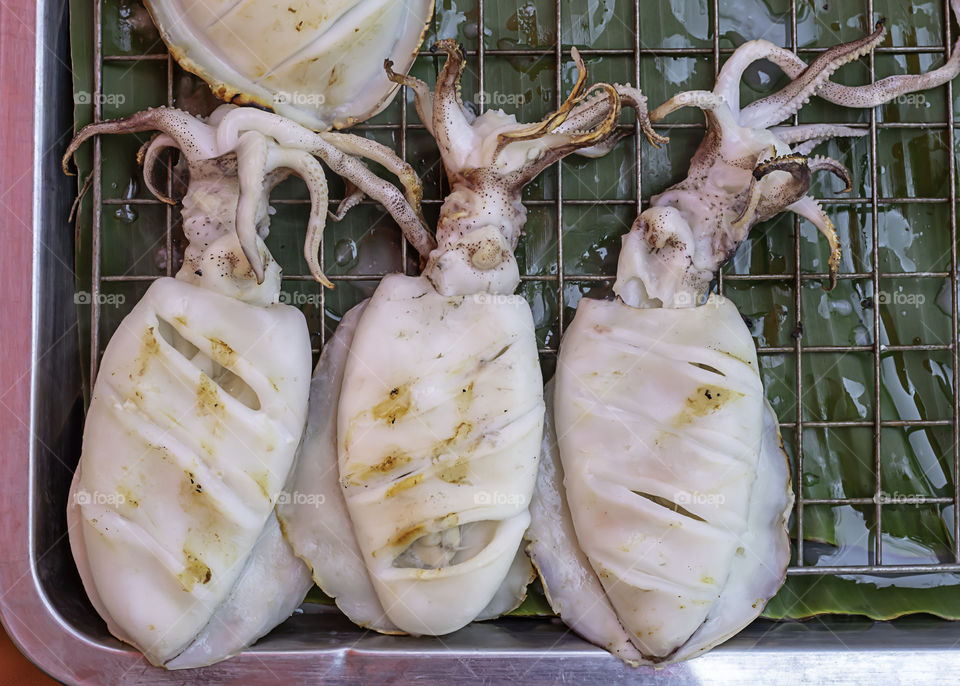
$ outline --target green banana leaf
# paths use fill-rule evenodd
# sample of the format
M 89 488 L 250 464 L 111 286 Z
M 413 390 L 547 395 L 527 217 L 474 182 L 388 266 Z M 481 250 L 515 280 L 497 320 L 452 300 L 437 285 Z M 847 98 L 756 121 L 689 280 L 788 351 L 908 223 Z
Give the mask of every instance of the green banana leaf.
M 679 54 L 606 54 L 586 57 L 591 80 L 639 82 L 653 106 L 684 90 L 712 88 L 714 77 L 712 3 L 708 0 L 643 2 L 638 21 L 631 2 L 600 0 L 563 2 L 559 26 L 552 1 L 488 0 L 480 27 L 476 1 L 438 0 L 435 21 L 427 41 L 454 37 L 470 50 L 540 49 L 536 56 L 486 55 L 482 94 L 475 56 L 464 73 L 463 94 L 469 106 L 501 107 L 524 120 L 538 119 L 557 105 L 555 46 L 631 50 L 638 23 L 640 47 L 679 50 Z M 810 224 L 783 215 L 755 229 L 725 272 L 738 275 L 785 274 L 780 280 L 725 280 L 723 291 L 737 303 L 760 347 L 793 347 L 799 333 L 802 346 L 947 345 L 953 339 L 949 277 L 893 277 L 880 280 L 881 299 L 874 298 L 870 279 L 844 279 L 828 294 L 816 278 L 800 282 L 800 313 L 795 309 L 794 242 L 798 230 L 801 274 L 826 270 L 827 248 Z M 942 123 L 924 128 L 880 129 L 877 144 L 878 246 L 873 241 L 869 139 L 831 141 L 816 151 L 839 159 L 852 172 L 854 202 L 836 203 L 842 189 L 834 178 L 817 178 L 813 189 L 838 227 L 844 249 L 842 272 L 941 272 L 950 270 L 949 203 L 949 145 L 945 86 L 879 108 L 878 122 Z M 540 347 L 557 347 L 561 315 L 569 322 L 581 297 L 607 297 L 611 282 L 577 277 L 614 274 L 620 239 L 637 214 L 636 201 L 636 150 L 630 137 L 603 160 L 570 158 L 543 173 L 524 193 L 530 214 L 517 256 L 526 280 L 520 289 L 532 305 Z M 882 428 L 880 439 L 880 489 L 894 504 L 885 505 L 878 530 L 873 506 L 808 505 L 804 509 L 804 565 L 870 565 L 877 535 L 881 537 L 884 563 L 915 564 L 954 561 L 953 504 L 911 505 L 911 496 L 953 496 L 953 429 L 948 425 Z M 881 619 L 919 612 L 960 619 L 960 574 L 928 573 L 896 576 L 791 576 L 764 613 L 770 618 L 801 618 L 820 613 L 853 613 Z M 874 352 L 802 352 L 798 371 L 795 353 L 762 353 L 760 360 L 767 396 L 783 422 L 795 422 L 799 410 L 804 421 L 849 420 L 872 422 L 875 414 Z M 794 464 L 795 488 L 806 498 L 875 497 L 874 434 L 869 426 L 785 429 L 784 442 Z M 884 45 L 942 45 L 943 3 L 874 2 L 875 17 L 866 17 L 866 3 L 798 1 L 795 32 L 800 49 L 824 47 L 863 36 L 883 14 L 892 35 Z M 101 270 L 104 276 L 157 276 L 175 271 L 179 235 L 177 209 L 123 202 L 103 205 Z M 879 414 L 883 420 L 950 420 L 953 415 L 953 367 L 951 350 L 881 352 Z M 416 271 L 412 255 L 402 262 L 399 233 L 381 207 L 365 203 L 326 230 L 322 264 L 329 275 Z M 167 102 L 167 60 L 109 61 L 103 67 L 103 116 L 110 119 Z M 791 17 L 789 0 L 720 0 L 717 32 L 722 51 L 759 37 L 790 48 Z M 311 280 L 286 278 L 282 297 L 304 310 L 318 350 L 344 312 L 375 289 L 376 280 L 343 282 L 325 293 Z M 269 246 L 289 277 L 308 274 L 300 248 L 307 214 L 305 186 L 290 180 L 276 190 Z M 107 57 L 166 53 L 140 2 L 103 0 L 103 52 Z M 671 143 L 658 150 L 643 143 L 640 152 L 643 201 L 682 178 L 703 131 L 691 127 L 670 129 Z M 76 126 L 91 122 L 94 60 L 92 2 L 70 0 Z M 145 135 L 103 137 L 103 199 L 148 199 L 135 158 Z M 405 155 L 424 179 L 427 219 L 433 222 L 446 189 L 435 143 L 423 129 L 409 130 Z M 100 348 L 146 288 L 147 281 L 102 284 Z M 91 293 L 92 194 L 88 193 L 79 207 L 76 247 L 77 293 Z M 207 113 L 216 104 L 203 82 L 173 66 L 172 103 L 196 113 Z M 942 62 L 942 52 L 875 55 L 875 76 L 926 71 Z M 800 122 L 868 122 L 869 112 L 843 109 L 815 99 L 800 113 Z M 744 91 L 747 100 L 772 92 L 787 82 L 775 68 L 761 61 L 746 73 Z M 77 299 L 84 378 L 88 380 L 90 334 L 89 299 Z M 418 120 L 409 96 L 394 101 L 373 123 Z M 855 85 L 870 80 L 868 59 L 841 68 L 834 79 Z M 535 583 L 517 615 L 549 614 L 541 588 Z M 413 74 L 433 83 L 439 60 L 427 56 L 415 62 Z M 375 128 L 363 133 L 400 151 L 400 132 Z M 565 54 L 559 77 L 565 94 L 576 78 L 572 61 Z M 92 145 L 76 155 L 80 183 L 91 171 Z M 690 109 L 671 116 L 670 123 L 701 124 L 699 113 Z M 174 256 L 166 255 L 166 221 L 174 227 Z M 544 375 L 552 374 L 555 354 L 543 355 Z M 802 440 L 803 473 L 796 472 L 798 438 Z M 561 270 L 566 277 L 561 295 L 553 278 Z M 309 601 L 331 602 L 316 588 Z M 331 197 L 343 192 L 331 174 Z M 924 198 L 921 203 L 886 200 Z

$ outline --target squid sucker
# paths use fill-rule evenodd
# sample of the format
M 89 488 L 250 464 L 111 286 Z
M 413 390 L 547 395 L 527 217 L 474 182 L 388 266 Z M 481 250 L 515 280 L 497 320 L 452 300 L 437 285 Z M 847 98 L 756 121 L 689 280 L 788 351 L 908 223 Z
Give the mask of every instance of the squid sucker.
M 850 184 L 848 172 L 835 160 L 808 155 L 816 144 L 833 136 L 862 135 L 866 130 L 822 125 L 777 126 L 815 95 L 848 107 L 872 107 L 904 93 L 932 87 L 954 78 L 960 70 L 958 45 L 944 66 L 923 76 L 894 76 L 860 88 L 830 83 L 832 71 L 878 46 L 885 34 L 882 21 L 870 36 L 828 49 L 808 65 L 789 52 L 764 41 L 751 41 L 738 48 L 722 67 L 714 90 L 678 94 L 649 115 L 656 122 L 683 106 L 698 106 L 706 114 L 707 132 L 690 165 L 687 178 L 653 198 L 623 240 L 612 301 L 584 299 L 562 339 L 555 378 L 547 388 L 548 416 L 528 538 L 530 552 L 553 609 L 578 633 L 633 665 L 673 662 L 693 657 L 728 639 L 756 618 L 783 583 L 792 550 L 787 525 L 793 502 L 789 463 L 780 439 L 777 417 L 765 399 L 752 337 L 733 303 L 710 291 L 717 272 L 734 253 L 752 226 L 788 209 L 815 223 L 831 247 L 826 289 L 834 285 L 840 264 L 840 244 L 831 221 L 808 192 L 812 173 L 825 169 Z M 745 69 L 755 60 L 768 59 L 796 79 L 778 93 L 740 107 L 740 81 Z
M 458 93 L 464 57 L 453 41 L 441 41 L 434 47 L 447 55 L 433 92 L 422 81 L 387 71 L 391 78 L 413 89 L 418 115 L 437 142 L 452 188 L 440 211 L 435 246 L 420 252 L 425 265 L 421 276 L 387 275 L 370 299 L 345 315 L 315 372 L 307 437 L 293 480 L 300 487 L 330 495 L 322 517 L 313 508 L 283 505 L 279 511 L 284 529 L 297 552 L 310 562 L 319 585 L 336 597 L 339 607 L 358 624 L 384 632 L 439 635 L 455 631 L 473 620 L 496 617 L 521 603 L 533 574 L 522 545 L 539 458 L 544 414 L 543 389 L 532 311 L 524 298 L 512 294 L 521 280 L 514 252 L 526 217 L 520 190 L 543 169 L 571 152 L 600 144 L 611 136 L 620 114 L 619 94 L 604 83 L 587 89 L 585 68 L 574 51 L 580 77 L 568 98 L 541 123 L 523 124 L 498 109 L 476 116 L 464 108 Z

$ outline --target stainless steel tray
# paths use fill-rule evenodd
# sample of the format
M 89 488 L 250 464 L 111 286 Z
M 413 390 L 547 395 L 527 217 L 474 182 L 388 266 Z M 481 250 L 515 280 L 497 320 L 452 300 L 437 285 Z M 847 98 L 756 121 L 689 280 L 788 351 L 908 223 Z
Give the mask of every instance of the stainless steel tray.
M 0 100 L 0 222 L 5 246 L 0 257 L 0 319 L 3 337 L 0 364 L 0 441 L 3 473 L 0 482 L 0 614 L 5 628 L 32 661 L 56 678 L 71 683 L 295 682 L 326 679 L 366 683 L 422 680 L 432 682 L 529 682 L 632 680 L 647 683 L 742 683 L 746 681 L 796 683 L 940 682 L 955 670 L 960 626 L 921 617 L 888 622 L 824 618 L 802 623 L 757 622 L 723 646 L 694 661 L 661 669 L 629 669 L 605 652 L 582 641 L 555 620 L 510 618 L 474 625 L 443 639 L 385 637 L 359 630 L 334 611 L 311 605 L 238 657 L 202 670 L 169 673 L 149 666 L 138 653 L 111 638 L 84 596 L 67 544 L 64 509 L 69 481 L 79 456 L 82 417 L 72 229 L 66 220 L 76 186 L 59 171 L 59 157 L 73 130 L 65 0 L 7 0 L 0 8 L 0 70 L 3 96 Z M 954 303 L 954 337 L 950 348 L 956 356 L 956 307 Z M 715 20 L 718 0 L 708 3 Z M 720 56 L 716 36 L 711 54 Z M 563 289 L 563 273 L 553 278 Z M 956 282 L 955 255 L 950 276 Z

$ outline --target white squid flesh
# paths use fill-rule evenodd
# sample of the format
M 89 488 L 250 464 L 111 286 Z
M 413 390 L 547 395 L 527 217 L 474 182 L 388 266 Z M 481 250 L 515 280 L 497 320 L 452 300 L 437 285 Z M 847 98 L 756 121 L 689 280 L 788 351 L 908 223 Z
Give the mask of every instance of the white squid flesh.
M 609 137 L 620 113 L 616 92 L 611 109 L 606 85 L 586 91 L 584 70 L 572 94 L 558 111 L 539 124 L 525 125 L 499 110 L 476 117 L 463 108 L 458 91 L 464 56 L 451 40 L 437 44 L 447 57 L 433 94 L 421 80 L 389 74 L 413 89 L 420 118 L 437 140 L 452 187 L 440 213 L 436 247 L 420 253 L 427 262 L 421 277 L 393 274 L 384 278 L 363 310 L 349 312 L 331 343 L 340 352 L 325 353 L 315 375 L 314 396 L 328 408 L 337 407 L 337 423 L 322 415 L 312 420 L 293 482 L 313 486 L 338 477 L 342 501 L 337 500 L 336 530 L 311 508 L 284 506 L 278 511 L 294 548 L 312 565 L 317 583 L 327 591 L 340 564 L 320 554 L 339 544 L 353 570 L 360 555 L 377 602 L 372 604 L 365 579 L 338 589 L 337 603 L 356 623 L 382 631 L 440 635 L 457 630 L 469 622 L 502 614 L 521 603 L 532 570 L 521 548 L 538 463 L 544 412 L 541 377 L 532 315 L 526 300 L 512 294 L 520 280 L 514 251 L 527 213 L 520 200 L 520 189 L 553 160 Z M 342 528 L 349 517 L 352 537 Z
M 745 43 L 724 63 L 714 91 L 682 93 L 651 113 L 654 122 L 682 106 L 697 105 L 707 114 L 707 132 L 685 180 L 654 197 L 623 240 L 613 301 L 583 300 L 562 341 L 552 395 L 553 410 L 544 441 L 544 456 L 533 505 L 528 549 L 541 575 L 550 604 L 575 631 L 632 664 L 673 662 L 695 656 L 732 636 L 754 619 L 782 584 L 791 554 L 787 523 L 793 500 L 787 458 L 780 443 L 777 418 L 764 398 L 752 337 L 732 302 L 709 292 L 716 272 L 733 254 L 753 225 L 788 209 L 812 221 L 830 242 L 829 287 L 834 285 L 842 254 L 833 224 L 808 192 L 812 172 L 825 169 L 849 183 L 847 171 L 833 159 L 806 156 L 815 144 L 834 136 L 863 134 L 865 130 L 821 125 L 775 127 L 815 94 L 842 105 L 865 108 L 952 79 L 960 69 L 958 48 L 943 67 L 926 75 L 891 77 L 865 87 L 841 86 L 828 81 L 835 68 L 872 50 L 883 38 L 882 23 L 871 36 L 826 50 L 809 67 L 793 54 L 762 40 Z M 779 93 L 739 108 L 740 80 L 748 64 L 765 57 L 797 79 Z

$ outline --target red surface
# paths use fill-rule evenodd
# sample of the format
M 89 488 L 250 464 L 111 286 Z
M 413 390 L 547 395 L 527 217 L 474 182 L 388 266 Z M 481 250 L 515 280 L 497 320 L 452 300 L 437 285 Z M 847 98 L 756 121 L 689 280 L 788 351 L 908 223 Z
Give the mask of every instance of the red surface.
M 8 684 L 22 686 L 38 684 L 47 685 L 53 685 L 58 683 L 50 678 L 30 662 L 27 658 L 23 656 L 4 631 L 0 637 L 0 684 L 4 685 Z

